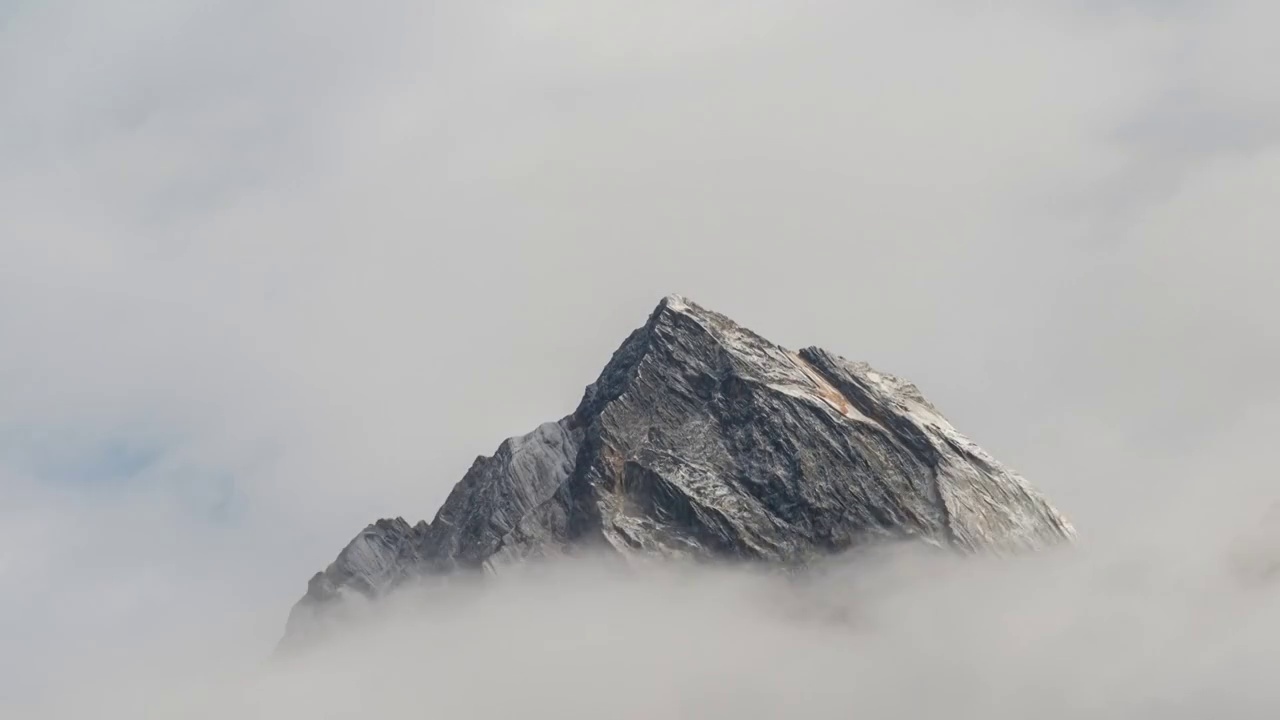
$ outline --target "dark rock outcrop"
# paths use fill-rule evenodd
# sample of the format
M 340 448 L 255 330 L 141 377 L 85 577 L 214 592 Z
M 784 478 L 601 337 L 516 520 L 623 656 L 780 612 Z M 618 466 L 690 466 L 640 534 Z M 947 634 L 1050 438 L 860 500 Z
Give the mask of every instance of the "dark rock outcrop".
M 1025 481 L 955 430 L 912 384 L 814 347 L 791 352 L 679 296 L 668 296 L 616 352 L 573 414 L 503 443 L 492 457 L 478 459 L 451 493 L 431 524 L 382 519 L 361 532 L 325 571 L 316 575 L 290 618 L 286 639 L 299 634 L 338 597 L 349 594 L 375 599 L 406 581 L 468 570 L 496 571 L 506 564 L 590 548 L 625 554 L 797 564 L 879 540 L 910 539 L 962 551 L 1035 549 L 1072 538 L 1073 527 Z

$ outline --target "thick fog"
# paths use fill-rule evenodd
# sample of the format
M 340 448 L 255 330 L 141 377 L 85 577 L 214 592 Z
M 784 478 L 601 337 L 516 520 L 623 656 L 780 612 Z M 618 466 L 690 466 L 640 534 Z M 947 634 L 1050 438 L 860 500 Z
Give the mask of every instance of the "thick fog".
M 743 717 L 952 714 L 958 717 L 1273 717 L 1280 705 L 1270 666 L 1280 639 L 1280 498 L 1270 454 L 1280 423 L 1280 334 L 1276 329 L 1280 167 L 1280 6 L 1259 0 L 980 1 L 958 0 L 383 2 L 150 0 L 41 3 L 0 1 L 0 713 L 7 717 L 355 717 L 379 711 L 457 717 Z M 913 380 L 958 428 L 1037 485 L 1078 527 L 1079 548 L 1029 560 L 946 562 L 904 551 L 795 583 L 732 569 L 618 569 L 589 560 L 473 588 L 409 593 L 318 653 L 283 664 L 266 661 L 307 581 L 365 524 L 385 515 L 427 520 L 476 456 L 571 409 L 617 345 L 668 292 L 680 292 L 791 348 L 815 344 Z

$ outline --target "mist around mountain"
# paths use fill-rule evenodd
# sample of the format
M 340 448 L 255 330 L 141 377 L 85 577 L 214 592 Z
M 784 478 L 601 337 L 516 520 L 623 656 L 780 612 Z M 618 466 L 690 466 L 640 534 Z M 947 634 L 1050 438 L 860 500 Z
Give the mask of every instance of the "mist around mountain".
M 409 586 L 375 603 L 347 606 L 342 632 L 301 654 L 235 670 L 206 655 L 216 643 L 190 648 L 188 662 L 128 671 L 106 665 L 94 684 L 62 699 L 60 717 L 277 718 L 342 718 L 384 714 L 470 718 L 696 717 L 733 719 L 831 716 L 856 712 L 901 719 L 940 713 L 959 718 L 1200 718 L 1219 713 L 1246 718 L 1280 700 L 1271 677 L 1276 634 L 1276 586 L 1245 583 L 1223 571 L 1223 555 L 1172 537 L 1166 542 L 1125 548 L 1080 546 L 1013 558 L 944 555 L 905 545 L 831 564 L 799 578 L 716 565 L 688 566 L 667 561 L 626 568 L 592 556 L 528 566 L 479 582 Z
M 1279 308 L 1280 162 L 1280 4 L 1270 0 L 857 0 L 556 0 L 344 3 L 331 0 L 0 1 L 0 718 L 365 718 L 371 715 L 479 717 L 778 717 L 780 707 L 820 716 L 1272 718 L 1280 714 L 1274 659 L 1280 612 L 1275 438 L 1280 435 Z M 815 573 L 778 575 L 702 561 L 694 574 L 666 560 L 617 573 L 617 557 L 587 553 L 445 586 L 406 583 L 384 602 L 353 601 L 334 640 L 286 663 L 271 660 L 290 609 L 353 536 L 379 517 L 429 523 L 477 456 L 573 411 L 620 341 L 667 291 L 681 290 L 790 349 L 812 343 L 906 378 L 991 456 L 1024 474 L 1076 528 L 1072 546 L 989 564 L 986 554 L 942 560 L 931 546 L 869 559 L 832 550 Z

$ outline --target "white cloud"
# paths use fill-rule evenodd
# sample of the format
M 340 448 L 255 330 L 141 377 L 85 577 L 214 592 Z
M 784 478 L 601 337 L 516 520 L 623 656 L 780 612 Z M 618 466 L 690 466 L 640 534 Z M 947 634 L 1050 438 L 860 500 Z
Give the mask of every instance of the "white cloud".
M 290 602 L 357 527 L 379 515 L 429 516 L 474 455 L 569 409 L 615 346 L 665 292 L 681 291 L 788 345 L 819 344 L 913 378 L 965 430 L 1047 490 L 1092 537 L 1124 538 L 1136 513 L 1216 544 L 1231 524 L 1186 518 L 1211 502 L 1216 516 L 1245 524 L 1269 501 L 1265 452 L 1280 392 L 1270 373 L 1280 347 L 1267 313 L 1280 299 L 1270 279 L 1280 92 L 1269 80 L 1277 11 L 1264 2 L 1173 3 L 827 2 L 381 3 L 357 9 L 331 2 L 184 2 L 30 4 L 10 12 L 0 33 L 0 499 L 5 515 L 0 591 L 0 644 L 44 660 L 173 635 L 193 637 L 193 616 L 268 648 Z M 107 487 L 64 483 L 52 469 L 92 464 L 103 446 L 144 446 L 150 459 Z

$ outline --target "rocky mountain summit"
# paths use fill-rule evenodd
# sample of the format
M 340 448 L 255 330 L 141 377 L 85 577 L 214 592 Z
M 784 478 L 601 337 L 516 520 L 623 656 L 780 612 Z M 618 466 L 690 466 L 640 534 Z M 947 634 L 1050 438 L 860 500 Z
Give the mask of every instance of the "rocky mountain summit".
M 360 532 L 325 571 L 316 574 L 291 614 L 285 641 L 300 635 L 337 600 L 348 595 L 378 598 L 405 582 L 464 571 L 498 572 L 508 564 L 586 549 L 629 555 L 799 564 L 875 541 L 910 539 L 962 551 L 1035 549 L 1073 538 L 1071 524 L 1021 477 L 958 432 L 910 383 L 812 346 L 793 353 L 717 314 L 674 294 L 662 300 L 644 325 L 627 337 L 571 415 L 501 444 L 493 456 L 477 458 L 430 523 L 381 519 Z

